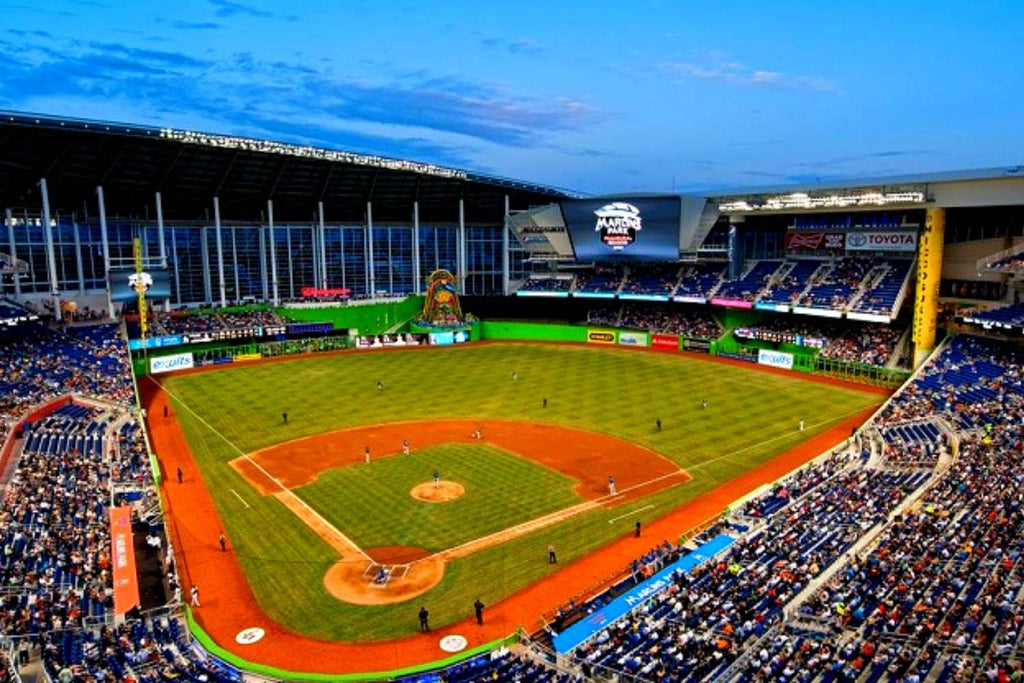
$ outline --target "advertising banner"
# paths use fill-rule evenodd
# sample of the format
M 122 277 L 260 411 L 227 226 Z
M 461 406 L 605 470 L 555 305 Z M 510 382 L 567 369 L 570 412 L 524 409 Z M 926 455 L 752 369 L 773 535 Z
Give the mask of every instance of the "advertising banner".
M 351 295 L 351 289 L 345 288 L 329 288 L 301 287 L 301 296 L 306 298 L 315 297 L 342 297 Z
M 111 557 L 113 570 L 114 607 L 116 616 L 122 616 L 131 609 L 141 604 L 136 569 L 131 524 L 131 509 L 128 505 L 110 508 Z
M 609 330 L 587 329 L 587 343 L 608 344 L 616 344 L 616 332 L 613 330 Z
M 788 304 L 769 302 L 758 302 L 754 304 L 754 309 L 759 310 L 763 310 L 779 312 L 789 312 L 790 308 Z
M 185 369 L 189 369 L 194 367 L 193 353 L 182 353 L 172 355 L 150 358 L 150 372 L 156 374 Z
M 680 348 L 679 343 L 679 338 L 677 335 L 659 334 L 653 334 L 651 338 L 651 347 L 656 348 L 677 350 Z
M 262 355 L 258 353 L 250 353 L 248 354 L 240 354 L 234 357 L 235 361 L 240 362 L 260 360 L 262 357 Z
M 682 343 L 682 347 L 684 350 L 701 352 L 706 353 L 710 353 L 711 344 L 709 340 L 701 339 L 683 338 Z
M 619 332 L 618 339 L 618 343 L 621 345 L 646 347 L 648 344 L 648 333 L 630 332 L 624 332 Z
M 793 366 L 794 358 L 793 354 L 789 353 L 774 351 L 763 349 L 759 349 L 757 363 L 764 365 L 791 370 Z
M 846 235 L 846 251 L 881 251 L 914 252 L 917 248 L 917 233 L 913 231 L 874 231 L 870 232 L 851 232 Z
M 302 323 L 288 324 L 285 331 L 289 334 L 325 334 L 333 331 L 333 324 L 328 322 L 322 323 Z
M 147 337 L 146 339 L 128 339 L 128 345 L 130 350 L 136 350 L 160 348 L 164 347 L 181 345 L 185 343 L 182 335 L 170 335 L 166 336 Z
M 672 575 L 677 572 L 685 574 L 713 557 L 733 543 L 735 538 L 725 534 L 720 534 L 696 549 L 610 602 L 554 636 L 553 643 L 557 652 L 563 654 L 571 651 L 588 640 L 597 633 L 631 611 L 641 606 L 672 584 Z
M 737 309 L 749 309 L 753 308 L 753 303 L 745 300 L 721 298 L 712 298 L 710 302 L 713 305 Z
M 681 202 L 678 196 L 649 197 L 623 197 L 619 199 L 596 199 L 564 200 L 560 204 L 564 219 L 569 231 L 577 260 L 675 260 L 679 258 Z
M 842 233 L 808 232 L 799 231 L 791 231 L 786 234 L 785 245 L 787 251 L 796 250 L 816 251 L 823 250 L 842 250 L 846 245 L 846 235 Z

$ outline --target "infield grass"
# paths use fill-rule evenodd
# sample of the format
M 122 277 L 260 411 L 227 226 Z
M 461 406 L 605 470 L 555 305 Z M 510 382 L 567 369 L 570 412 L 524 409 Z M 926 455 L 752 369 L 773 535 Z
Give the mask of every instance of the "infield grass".
M 323 574 L 337 558 L 333 550 L 273 497 L 260 495 L 227 463 L 239 455 L 303 436 L 359 425 L 437 417 L 500 418 L 546 421 L 606 433 L 641 444 L 677 462 L 693 476 L 692 481 L 619 507 L 594 511 L 449 563 L 442 582 L 421 599 L 429 605 L 432 623 L 443 625 L 469 616 L 476 596 L 489 605 L 550 573 L 545 548 L 556 543 L 563 565 L 629 532 L 634 518 L 615 519 L 640 507 L 649 521 L 882 400 L 882 396 L 848 388 L 712 362 L 699 356 L 577 346 L 490 344 L 420 350 L 354 353 L 267 364 L 230 366 L 218 371 L 167 378 L 165 382 L 181 425 L 258 601 L 269 616 L 287 627 L 319 638 L 358 640 L 390 638 L 415 631 L 418 602 L 365 608 L 338 602 L 323 589 Z M 349 520 L 338 527 L 356 535 L 391 507 L 351 497 L 329 503 Z M 451 520 L 460 535 L 479 522 L 476 513 Z M 283 411 L 290 412 L 287 426 L 280 422 Z M 806 432 L 796 430 L 800 419 L 806 420 Z M 706 411 L 699 407 L 703 397 L 710 402 Z M 662 419 L 663 430 L 655 431 L 656 418 Z
M 373 461 L 369 464 L 332 469 L 322 473 L 313 483 L 292 490 L 363 549 L 396 545 L 415 546 L 434 552 L 450 548 L 582 502 L 573 492 L 574 479 L 488 445 L 448 444 L 419 450 L 408 456 L 395 456 Z M 425 502 L 413 499 L 409 492 L 415 485 L 430 482 L 436 468 L 444 479 L 462 484 L 466 491 L 459 499 L 441 503 Z

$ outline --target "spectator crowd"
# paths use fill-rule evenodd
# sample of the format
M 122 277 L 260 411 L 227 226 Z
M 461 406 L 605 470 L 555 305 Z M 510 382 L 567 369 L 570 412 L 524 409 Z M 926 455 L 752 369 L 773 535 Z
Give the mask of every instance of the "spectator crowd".
M 724 551 L 687 572 L 676 572 L 667 586 L 570 653 L 571 674 L 531 656 L 501 652 L 444 670 L 436 680 L 570 681 L 593 675 L 623 675 L 651 681 L 730 680 L 757 681 L 866 680 L 1009 681 L 1022 679 L 1024 608 L 1024 384 L 1021 346 L 977 337 L 954 337 L 884 409 L 871 428 L 878 433 L 911 424 L 936 424 L 956 439 L 955 453 L 941 437 L 933 458 L 915 454 L 916 468 L 894 467 L 913 446 L 905 437 L 885 441 L 884 458 L 870 460 L 859 452 L 841 450 L 790 475 L 737 507 L 728 521 L 705 532 L 704 538 L 725 529 L 739 537 Z M 8 434 L 31 406 L 71 392 L 106 398 L 111 403 L 73 402 L 21 428 L 23 451 L 4 490 L 0 514 L 0 580 L 0 625 L 7 636 L 29 638 L 40 646 L 47 675 L 57 680 L 239 682 L 240 674 L 193 651 L 177 617 L 133 618 L 117 629 L 107 624 L 112 603 L 111 546 L 105 515 L 120 483 L 146 489 L 153 480 L 139 427 L 116 405 L 128 406 L 133 398 L 124 343 L 116 327 L 104 325 L 53 330 L 33 324 L 0 341 L 0 435 Z M 626 306 L 597 310 L 591 320 L 656 331 L 694 330 L 711 323 L 672 318 L 688 309 L 671 306 Z M 636 585 L 689 550 L 665 541 L 652 546 L 624 570 Z M 181 598 L 172 560 L 166 566 L 168 586 Z M 578 608 L 581 616 L 603 603 L 600 598 Z M 260 316 L 246 318 L 246 324 L 272 324 Z M 949 455 L 947 467 L 935 469 L 941 455 Z

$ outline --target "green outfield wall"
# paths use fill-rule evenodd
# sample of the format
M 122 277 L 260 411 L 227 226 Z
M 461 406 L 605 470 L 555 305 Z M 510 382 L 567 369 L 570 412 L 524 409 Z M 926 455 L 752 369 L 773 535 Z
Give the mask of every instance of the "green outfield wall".
M 562 324 L 549 324 L 509 321 L 483 321 L 477 324 L 480 329 L 480 339 L 487 340 L 549 341 L 556 342 L 587 342 L 587 327 Z
M 276 310 L 282 317 L 298 322 L 331 322 L 335 329 L 357 329 L 360 335 L 380 334 L 388 331 L 400 324 L 404 325 L 408 323 L 423 309 L 424 296 L 411 296 L 402 300 L 370 304 L 315 308 L 280 308 Z

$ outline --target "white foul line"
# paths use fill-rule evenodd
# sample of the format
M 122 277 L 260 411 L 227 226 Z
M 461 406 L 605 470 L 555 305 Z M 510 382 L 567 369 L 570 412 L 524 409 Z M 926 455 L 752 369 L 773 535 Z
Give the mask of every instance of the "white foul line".
M 149 380 L 156 384 L 211 431 L 220 438 L 242 457 L 273 482 L 287 495 L 296 501 L 327 528 L 353 548 L 368 561 L 373 562 L 372 558 L 364 552 L 361 548 L 324 518 L 306 502 L 295 494 L 278 479 L 272 475 L 215 428 L 176 395 L 151 377 L 147 376 Z
M 228 490 L 240 501 L 244 504 L 247 509 L 251 507 L 236 491 L 236 490 L 232 488 Z
M 654 507 L 652 504 L 634 510 L 621 515 L 615 517 L 609 520 L 609 525 L 617 521 L 641 512 Z

